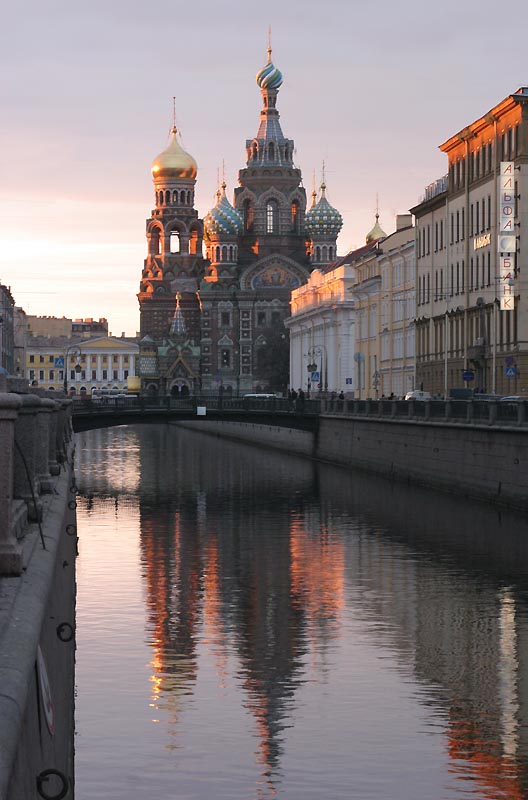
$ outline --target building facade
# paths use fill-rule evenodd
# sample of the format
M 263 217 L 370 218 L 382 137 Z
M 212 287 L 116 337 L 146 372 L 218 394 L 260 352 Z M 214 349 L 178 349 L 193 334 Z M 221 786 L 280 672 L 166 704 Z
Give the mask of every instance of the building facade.
M 144 265 L 139 294 L 142 346 L 146 371 L 142 376 L 144 390 L 173 393 L 192 391 L 239 393 L 262 389 L 285 390 L 288 382 L 289 360 L 288 331 L 283 322 L 289 315 L 290 292 L 306 282 L 313 266 L 323 266 L 335 259 L 340 217 L 325 198 L 325 189 L 308 214 L 300 169 L 294 164 L 294 142 L 282 133 L 276 101 L 283 76 L 271 61 L 271 48 L 268 48 L 268 62 L 256 77 L 263 103 L 256 135 L 246 141 L 246 164 L 239 172 L 232 204 L 227 196 L 225 180 L 218 189 L 215 204 L 202 221 L 193 205 L 197 172 L 196 162 L 181 146 L 174 126 L 170 146 L 157 157 L 152 166 L 156 205 L 147 223 L 148 254 Z M 178 342 L 174 337 L 173 323 L 177 296 L 182 320 Z M 316 219 L 329 209 L 335 225 L 319 228 Z M 173 357 L 163 357 L 170 350 Z
M 48 337 L 33 337 L 26 344 L 26 376 L 30 385 L 56 390 L 67 389 L 70 393 L 89 394 L 95 389 L 104 389 L 112 391 L 126 391 L 128 379 L 136 375 L 136 361 L 139 351 L 139 345 L 131 340 L 109 337 L 102 337 L 90 340 L 81 340 L 73 341 L 69 339 Z
M 360 399 L 375 398 L 402 397 L 415 386 L 415 232 L 412 226 L 412 216 L 407 214 L 396 216 L 396 232 L 374 238 L 371 232 L 366 240 L 372 242 L 355 255 L 351 253 L 351 261 L 355 267 L 355 283 L 352 292 L 356 300 L 356 332 L 355 353 L 356 397 Z
M 291 293 L 291 317 L 285 321 L 290 333 L 290 385 L 293 390 L 302 389 L 311 395 L 321 392 L 338 393 L 342 390 L 349 394 L 355 392 L 354 361 L 355 300 L 351 292 L 355 281 L 355 272 L 352 264 L 344 263 L 325 272 L 316 269 L 312 272 L 307 283 Z
M 14 370 L 14 300 L 8 287 L 0 284 L 0 371 L 6 373 L 13 374 Z
M 528 88 L 522 87 L 481 117 L 451 137 L 439 147 L 448 158 L 448 175 L 428 187 L 421 201 L 412 211 L 416 219 L 417 286 L 416 294 L 417 386 L 438 395 L 448 395 L 452 388 L 471 388 L 478 392 L 506 395 L 528 395 L 528 277 L 522 268 L 528 249 L 528 239 L 522 223 L 528 218 L 528 196 L 524 189 L 528 181 Z M 511 192 L 501 194 L 501 164 L 511 171 Z

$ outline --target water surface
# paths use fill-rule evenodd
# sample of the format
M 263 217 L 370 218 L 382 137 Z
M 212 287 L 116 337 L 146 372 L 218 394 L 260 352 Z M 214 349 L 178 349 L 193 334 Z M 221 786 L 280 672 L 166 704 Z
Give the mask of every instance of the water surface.
M 524 518 L 464 501 L 167 426 L 144 425 L 78 433 L 76 454 L 79 507 L 76 800 L 262 800 L 275 797 L 284 800 L 459 800 L 463 798 L 519 800 L 528 796 L 528 731 L 527 525 Z

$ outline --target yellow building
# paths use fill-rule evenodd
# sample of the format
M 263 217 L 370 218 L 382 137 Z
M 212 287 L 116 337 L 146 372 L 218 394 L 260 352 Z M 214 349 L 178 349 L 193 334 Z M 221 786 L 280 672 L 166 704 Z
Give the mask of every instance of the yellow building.
M 121 391 L 126 390 L 128 378 L 136 375 L 136 359 L 140 347 L 134 342 L 123 338 L 101 337 L 90 340 L 83 340 L 76 343 L 63 339 L 51 340 L 34 339 L 28 342 L 26 360 L 26 373 L 29 384 L 53 390 L 60 390 L 66 387 L 70 393 L 89 394 L 95 389 L 104 389 Z

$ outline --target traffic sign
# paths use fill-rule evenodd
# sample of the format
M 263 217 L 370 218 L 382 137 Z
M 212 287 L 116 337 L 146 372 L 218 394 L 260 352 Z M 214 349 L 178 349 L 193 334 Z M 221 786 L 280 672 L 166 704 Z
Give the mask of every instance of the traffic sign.
M 470 370 L 467 370 L 463 372 L 463 376 L 462 376 L 464 381 L 467 382 L 473 381 L 475 376 L 474 372 Z
M 512 366 L 510 366 L 505 368 L 505 373 L 507 378 L 512 378 L 516 377 L 517 372 L 516 371 L 516 367 Z
M 316 371 L 312 371 L 311 376 L 311 382 L 319 382 L 320 380 L 320 372 Z
M 54 360 L 54 367 L 57 368 L 64 368 L 64 357 L 62 356 L 60 357 L 55 357 Z

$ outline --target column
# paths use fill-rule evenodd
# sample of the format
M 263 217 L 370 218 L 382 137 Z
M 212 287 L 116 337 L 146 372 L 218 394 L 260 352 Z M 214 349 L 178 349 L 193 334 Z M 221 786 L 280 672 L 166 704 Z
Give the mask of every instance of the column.
M 13 527 L 13 485 L 14 463 L 14 426 L 21 400 L 19 396 L 11 393 L 0 393 L 0 575 L 20 575 L 22 571 L 22 559 L 21 548 L 14 534 Z

